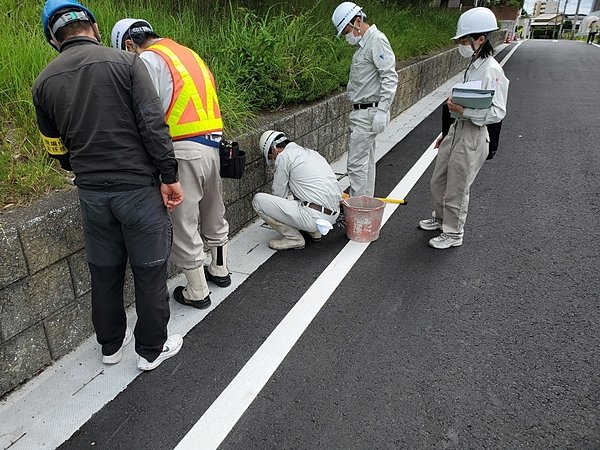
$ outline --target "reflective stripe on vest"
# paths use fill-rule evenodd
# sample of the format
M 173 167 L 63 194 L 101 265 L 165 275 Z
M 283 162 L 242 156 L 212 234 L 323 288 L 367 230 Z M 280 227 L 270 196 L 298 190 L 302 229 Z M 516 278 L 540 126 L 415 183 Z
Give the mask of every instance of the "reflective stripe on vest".
M 214 79 L 212 74 L 202 59 L 193 51 L 169 39 L 162 39 L 147 49 L 161 56 L 168 66 L 173 80 L 173 95 L 166 114 L 166 121 L 170 128 L 171 137 L 174 140 L 222 131 L 223 127 Z

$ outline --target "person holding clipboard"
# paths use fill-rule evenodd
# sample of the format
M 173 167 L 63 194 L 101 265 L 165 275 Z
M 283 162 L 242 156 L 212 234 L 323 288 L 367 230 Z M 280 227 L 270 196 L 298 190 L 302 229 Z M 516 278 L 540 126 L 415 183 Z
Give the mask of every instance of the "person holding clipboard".
M 491 32 L 498 29 L 496 17 L 489 8 L 475 7 L 462 14 L 458 21 L 456 35 L 452 38 L 458 41 L 458 50 L 463 57 L 469 58 L 470 62 L 464 74 L 464 84 L 455 88 L 470 91 L 471 99 L 464 101 L 464 95 L 449 98 L 445 105 L 455 120 L 449 127 L 447 134 L 438 139 L 435 146 L 439 148 L 431 183 L 434 210 L 431 217 L 420 221 L 419 228 L 426 230 L 441 230 L 442 234 L 429 240 L 430 246 L 439 250 L 462 245 L 469 200 L 470 189 L 473 182 L 489 153 L 490 138 L 487 125 L 498 123 L 505 117 L 509 82 L 498 62 L 492 57 L 494 50 L 489 40 Z M 477 102 L 473 102 L 472 96 L 480 97 Z M 478 108 L 463 106 L 461 102 L 467 105 L 478 106 Z M 460 91 L 452 89 L 456 94 Z

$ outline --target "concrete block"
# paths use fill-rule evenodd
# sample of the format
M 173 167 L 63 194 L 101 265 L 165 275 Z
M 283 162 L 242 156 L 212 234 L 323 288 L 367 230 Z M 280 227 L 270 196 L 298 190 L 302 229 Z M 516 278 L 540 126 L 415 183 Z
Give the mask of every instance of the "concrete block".
M 334 140 L 346 134 L 349 134 L 350 130 L 349 125 L 349 113 L 345 113 L 345 114 L 336 118 L 332 125 L 333 139 Z
M 66 259 L 49 267 L 22 281 L 15 283 L 0 291 L 0 333 L 3 341 L 7 340 L 63 307 L 75 298 L 68 266 Z
M 49 348 L 52 359 L 55 360 L 69 352 L 85 339 L 94 333 L 91 316 L 91 292 L 70 303 L 43 321 Z
M 30 273 L 34 273 L 53 264 L 63 258 L 84 248 L 84 238 L 78 198 L 74 191 L 63 193 L 64 197 L 59 200 L 55 195 L 36 202 L 36 205 L 29 210 L 32 214 L 29 219 L 22 222 L 19 226 L 19 231 Z
M 26 276 L 28 272 L 25 258 L 18 234 L 17 230 L 13 223 L 9 223 L 12 217 L 11 215 L 0 217 L 0 253 L 2 256 L 0 259 L 0 289 Z
M 306 148 L 314 150 L 318 150 L 318 130 L 315 130 L 297 139 L 297 143 L 302 146 Z
M 296 136 L 295 123 L 295 115 L 290 115 L 277 120 L 272 123 L 272 129 L 283 132 L 290 140 L 294 141 Z
M 8 340 L 34 323 L 36 318 L 31 315 L 29 310 L 26 306 L 29 292 L 29 279 L 26 278 L 18 282 L 14 283 L 7 287 L 0 289 L 0 343 Z M 25 306 L 20 308 L 18 306 Z
M 313 129 L 316 129 L 320 127 L 329 122 L 328 117 L 328 105 L 326 100 L 325 100 L 318 103 L 313 106 Z
M 334 133 L 333 126 L 334 122 L 326 123 L 317 130 L 318 134 L 318 147 L 317 145 L 318 151 L 322 154 L 324 154 L 324 149 L 328 144 L 332 143 L 335 138 Z
M 239 199 L 239 187 L 240 181 L 236 179 L 223 179 L 222 181 L 223 197 L 223 201 L 225 206 L 229 205 L 233 203 Z
M 240 149 L 246 153 L 246 163 L 247 165 L 253 162 L 264 158 L 264 156 L 261 152 L 259 146 L 260 133 L 256 132 L 249 132 L 240 136 L 235 140 L 240 144 Z
M 91 282 L 89 268 L 86 256 L 86 251 L 84 249 L 68 257 L 68 263 L 75 293 L 75 299 L 87 293 L 91 290 Z
M 261 186 L 267 183 L 267 177 L 265 167 L 266 165 L 264 159 L 260 159 L 260 160 L 247 164 L 245 173 L 244 174 L 240 181 L 239 196 L 243 197 L 257 190 Z
M 327 100 L 327 107 L 328 121 L 331 121 L 336 118 L 350 112 L 352 108 L 350 101 L 346 98 L 345 94 L 339 94 L 334 96 Z
M 227 210 L 225 215 L 230 227 L 230 234 L 237 232 L 248 222 L 253 219 L 255 213 L 252 204 L 253 193 L 241 198 L 230 206 Z
M 302 137 L 308 134 L 313 131 L 313 113 L 312 109 L 308 108 L 309 109 L 302 110 L 295 114 L 295 140 L 299 142 Z
M 68 266 L 66 258 L 48 268 L 38 272 L 32 276 L 14 284 L 0 291 L 0 330 L 3 341 L 7 340 L 63 307 L 75 298 Z
M 0 382 L 0 397 L 16 386 L 34 375 L 51 362 L 51 357 L 44 331 L 42 323 L 28 329 L 6 342 L 0 344 Z

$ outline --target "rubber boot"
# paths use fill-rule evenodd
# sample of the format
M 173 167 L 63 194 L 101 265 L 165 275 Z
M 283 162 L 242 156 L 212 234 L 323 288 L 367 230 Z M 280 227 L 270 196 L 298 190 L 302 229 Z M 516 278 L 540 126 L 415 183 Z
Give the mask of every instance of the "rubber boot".
M 231 279 L 227 264 L 228 247 L 227 244 L 217 247 L 211 247 L 210 251 L 212 259 L 209 267 L 204 266 L 205 275 L 207 280 L 212 282 L 219 287 L 226 287 L 231 285 Z
M 274 239 L 269 242 L 269 247 L 274 250 L 303 249 L 305 245 L 305 240 L 299 231 L 292 227 L 282 223 L 268 216 L 261 216 L 265 222 L 271 226 L 275 230 L 282 234 L 284 238 L 278 239 Z
M 176 287 L 173 293 L 174 298 L 178 303 L 200 309 L 208 308 L 211 304 L 210 293 L 202 266 L 201 268 L 189 270 L 184 269 L 183 272 L 187 280 L 187 287 L 180 286 Z

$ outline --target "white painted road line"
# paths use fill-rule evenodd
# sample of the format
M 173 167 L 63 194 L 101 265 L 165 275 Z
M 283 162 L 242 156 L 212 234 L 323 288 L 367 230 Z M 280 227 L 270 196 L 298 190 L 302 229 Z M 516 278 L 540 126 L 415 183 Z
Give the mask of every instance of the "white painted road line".
M 133 345 L 127 346 L 122 361 L 117 365 L 108 367 L 101 364 L 99 347 L 93 335 L 83 343 L 78 348 L 50 366 L 39 375 L 0 401 L 0 448 L 9 447 L 13 450 L 40 448 L 55 448 L 65 441 L 95 413 L 127 387 L 141 372 L 136 369 Z M 229 256 L 232 273 L 232 285 L 225 289 L 215 289 L 211 295 L 213 304 L 209 310 L 193 310 L 172 301 L 169 332 L 184 335 L 241 284 L 255 270 L 274 253 L 267 244 L 275 232 L 260 226 L 260 221 L 256 221 L 235 236 L 230 243 Z M 399 142 L 426 117 L 438 107 L 451 90 L 451 86 L 462 80 L 462 74 L 458 74 L 395 118 L 377 140 L 377 161 Z M 345 156 L 332 164 L 334 171 L 342 173 L 346 171 Z M 405 187 L 400 184 L 389 196 L 403 199 Z M 169 281 L 170 290 L 184 281 L 183 275 Z M 386 205 L 384 220 L 388 218 L 398 205 Z M 128 316 L 130 325 L 135 321 L 134 309 L 128 309 Z M 428 164 L 427 151 L 413 169 L 419 164 Z M 339 181 L 342 188 L 348 187 L 347 177 Z M 410 172 L 403 180 L 408 184 Z M 510 53 L 514 52 L 520 43 Z
M 174 450 L 206 450 L 217 449 L 257 396 L 324 305 L 370 244 L 350 241 L 323 272 L 279 324 L 226 388 L 180 442 Z M 391 198 L 405 198 L 438 154 L 434 141 L 405 176 L 387 196 Z M 427 97 L 431 103 L 433 98 L 433 107 L 429 113 L 440 104 L 438 97 L 436 104 L 436 94 L 455 84 L 463 75 L 459 74 Z M 387 203 L 382 221 L 382 228 L 399 205 Z M 520 43 L 502 60 L 501 65 L 505 63 L 518 47 Z M 423 116 L 403 137 L 427 116 Z M 386 153 L 392 148 L 394 144 L 387 149 Z
M 324 305 L 370 244 L 350 241 L 335 258 L 294 306 L 232 381 L 178 445 L 175 450 L 217 449 L 265 385 Z M 394 198 L 405 198 L 434 159 L 438 151 L 433 148 L 434 142 L 388 196 Z M 382 227 L 399 205 L 395 204 L 387 204 L 382 222 Z

